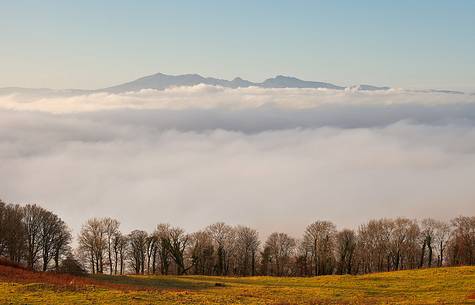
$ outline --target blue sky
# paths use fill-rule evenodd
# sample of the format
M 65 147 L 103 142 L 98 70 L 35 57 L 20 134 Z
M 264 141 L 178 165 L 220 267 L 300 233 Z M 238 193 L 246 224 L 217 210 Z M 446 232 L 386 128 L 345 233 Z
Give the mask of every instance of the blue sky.
M 9 86 L 65 88 L 95 88 L 108 86 L 157 72 L 173 74 L 192 73 L 225 78 L 241 77 L 256 81 L 279 74 L 292 75 L 300 78 L 331 82 L 343 85 L 366 83 L 413 88 L 439 88 L 475 90 L 475 1 L 264 1 L 2 1 L 0 12 L 0 87 Z

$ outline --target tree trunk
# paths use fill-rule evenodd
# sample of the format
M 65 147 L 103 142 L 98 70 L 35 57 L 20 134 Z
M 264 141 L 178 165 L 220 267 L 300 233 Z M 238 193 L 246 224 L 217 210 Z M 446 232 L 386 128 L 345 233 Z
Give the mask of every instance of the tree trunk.
M 428 266 L 431 267 L 432 263 L 432 247 L 430 243 L 428 245 L 428 251 L 429 249 L 428 256 L 429 254 L 428 261 Z
M 443 242 L 440 242 L 440 254 L 439 263 L 439 267 L 441 267 L 443 263 Z
M 424 263 L 425 249 L 426 245 L 426 241 L 424 241 L 423 244 L 421 254 L 419 267 L 422 268 Z

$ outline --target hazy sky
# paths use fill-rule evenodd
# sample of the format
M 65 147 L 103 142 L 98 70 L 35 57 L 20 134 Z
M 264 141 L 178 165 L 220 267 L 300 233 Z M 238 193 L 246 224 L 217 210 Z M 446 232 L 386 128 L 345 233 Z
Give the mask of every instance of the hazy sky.
M 343 85 L 362 83 L 417 88 L 443 88 L 469 90 L 475 90 L 475 1 L 220 1 L 85 1 L 2 1 L 0 12 L 0 87 L 9 86 L 66 88 L 95 88 L 108 86 L 157 72 L 173 74 L 194 73 L 225 78 L 240 76 L 257 82 L 277 74 L 285 74 L 313 80 L 327 81 Z

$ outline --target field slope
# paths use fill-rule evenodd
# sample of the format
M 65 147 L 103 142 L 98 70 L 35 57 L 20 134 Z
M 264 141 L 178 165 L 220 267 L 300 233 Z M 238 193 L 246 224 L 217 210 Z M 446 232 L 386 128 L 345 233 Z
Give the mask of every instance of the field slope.
M 196 276 L 112 276 L 76 277 L 63 275 L 36 273 L 14 267 L 0 266 L 0 304 L 273 304 L 277 305 L 292 304 L 475 304 L 475 267 L 442 268 L 394 272 L 355 276 L 328 276 L 308 278 L 284 278 L 262 277 L 236 278 Z

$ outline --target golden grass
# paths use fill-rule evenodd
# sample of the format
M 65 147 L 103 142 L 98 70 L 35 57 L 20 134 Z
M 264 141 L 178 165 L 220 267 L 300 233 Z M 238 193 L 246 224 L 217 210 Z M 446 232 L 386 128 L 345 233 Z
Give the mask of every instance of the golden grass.
M 328 276 L 304 278 L 247 277 L 245 278 L 229 277 L 185 276 L 125 276 L 121 277 L 101 276 L 94 277 L 95 285 L 73 286 L 60 286 L 42 283 L 0 282 L 0 304 L 270 304 L 279 305 L 302 304 L 475 304 L 475 267 L 454 267 L 392 272 L 355 276 Z M 223 283 L 225 287 L 216 287 L 215 283 Z M 123 289 L 119 287 L 130 287 L 139 289 Z

